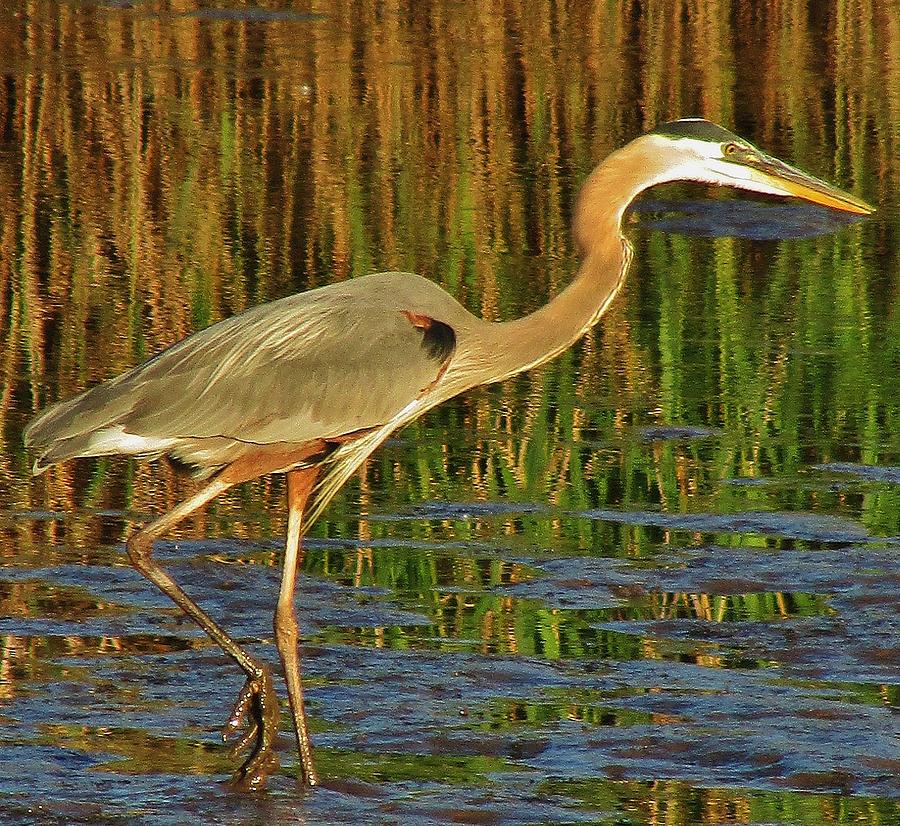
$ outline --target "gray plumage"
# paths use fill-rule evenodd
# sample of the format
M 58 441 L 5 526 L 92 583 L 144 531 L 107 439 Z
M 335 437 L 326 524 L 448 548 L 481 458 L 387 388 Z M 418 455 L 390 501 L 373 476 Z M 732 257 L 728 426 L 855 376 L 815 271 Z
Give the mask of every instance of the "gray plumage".
M 38 452 L 35 473 L 67 458 L 113 454 L 152 455 L 169 454 L 207 474 L 243 456 L 260 445 L 296 445 L 319 439 L 332 439 L 384 425 L 434 381 L 455 347 L 454 325 L 466 327 L 478 321 L 435 284 L 412 273 L 383 273 L 323 287 L 257 307 L 202 330 L 126 373 L 47 410 L 27 427 L 24 441 Z M 415 327 L 406 313 L 441 316 L 437 334 Z

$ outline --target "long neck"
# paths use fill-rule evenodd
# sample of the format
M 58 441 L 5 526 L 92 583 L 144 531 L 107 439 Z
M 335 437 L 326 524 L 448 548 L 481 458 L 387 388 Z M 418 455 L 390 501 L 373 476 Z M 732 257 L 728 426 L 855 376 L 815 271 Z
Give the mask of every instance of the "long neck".
M 520 319 L 490 325 L 484 340 L 488 345 L 490 380 L 505 378 L 549 360 L 570 346 L 598 321 L 622 286 L 631 259 L 631 249 L 621 234 L 621 218 L 626 208 L 641 190 L 658 181 L 652 169 L 648 175 L 647 162 L 654 163 L 636 140 L 612 155 L 597 167 L 583 186 L 576 209 L 573 230 L 583 257 L 573 282 L 542 308 Z

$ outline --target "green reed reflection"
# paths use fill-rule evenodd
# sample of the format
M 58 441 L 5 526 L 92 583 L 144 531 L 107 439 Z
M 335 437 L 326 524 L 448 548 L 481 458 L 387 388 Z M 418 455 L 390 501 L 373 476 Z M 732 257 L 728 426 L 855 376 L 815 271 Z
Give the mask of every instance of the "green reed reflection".
M 559 78 L 537 63 L 524 78 L 525 130 L 513 124 L 516 87 L 501 86 L 514 72 L 506 56 L 520 49 L 498 49 L 481 75 L 436 74 L 424 119 L 410 104 L 429 62 L 416 59 L 414 34 L 425 21 L 413 15 L 405 36 L 375 37 L 365 53 L 373 98 L 359 98 L 346 71 L 314 61 L 317 47 L 346 51 L 359 31 L 317 23 L 309 57 L 291 88 L 250 76 L 240 82 L 248 94 L 232 99 L 209 72 L 183 67 L 192 84 L 179 93 L 135 67 L 102 70 L 100 44 L 116 52 L 110 29 L 86 47 L 89 72 L 78 83 L 48 66 L 7 100 L 7 122 L 22 124 L 19 161 L 5 168 L 26 183 L 7 249 L 20 274 L 7 282 L 5 410 L 19 423 L 37 406 L 120 370 L 201 325 L 292 289 L 389 265 L 426 271 L 488 317 L 506 317 L 529 310 L 566 279 L 570 254 L 564 213 L 582 171 L 639 125 L 618 125 L 611 108 L 586 115 L 584 101 L 563 92 Z M 685 508 L 697 485 L 689 454 L 666 451 L 648 468 L 638 456 L 623 455 L 619 483 L 609 487 L 610 469 L 571 449 L 571 434 L 586 427 L 606 435 L 629 423 L 704 424 L 725 428 L 713 463 L 720 477 L 794 474 L 811 460 L 893 461 L 897 457 L 895 371 L 882 369 L 897 357 L 879 273 L 865 265 L 862 236 L 876 232 L 870 224 L 827 239 L 779 244 L 771 265 L 753 247 L 731 240 L 703 242 L 652 233 L 638 238 L 639 267 L 603 330 L 575 354 L 496 393 L 462 402 L 456 423 L 508 434 L 508 442 L 474 444 L 477 490 L 438 491 L 453 482 L 419 424 L 408 436 L 423 452 L 399 469 L 398 502 L 416 495 L 543 498 L 578 507 L 649 501 Z M 826 136 L 798 113 L 794 125 L 796 161 L 817 168 Z M 659 92 L 677 76 L 650 60 L 646 75 L 648 100 L 671 101 L 657 117 L 678 113 L 677 94 Z M 35 495 L 21 477 L 25 462 L 13 428 L 7 479 L 21 503 Z M 714 89 L 731 89 L 737 58 L 725 59 L 699 76 Z M 169 31 L 185 61 L 198 58 L 180 37 L 211 24 L 178 16 Z M 46 6 L 37 5 L 29 36 L 39 43 L 58 25 Z M 787 28 L 807 42 L 823 23 L 791 17 Z M 864 144 L 863 125 L 849 121 L 837 133 L 847 146 Z M 67 470 L 51 479 L 51 496 L 63 503 L 72 494 Z M 849 86 L 840 60 L 833 75 L 815 76 L 822 88 Z M 142 510 L 154 471 L 139 473 L 134 491 Z M 523 263 L 519 250 L 550 256 L 543 272 Z M 265 30 L 278 55 L 288 31 L 275 23 Z M 753 113 L 763 137 L 773 137 L 770 109 Z M 622 43 L 572 39 L 591 55 Z M 887 133 L 874 133 L 869 148 L 889 160 Z M 386 42 L 409 54 L 409 64 L 383 60 Z M 634 486 L 640 477 L 656 477 L 658 489 L 645 499 Z M 512 157 L 512 140 L 524 141 L 526 159 L 520 169 Z M 523 54 L 537 31 L 515 25 Z M 91 91 L 105 82 L 119 91 L 108 103 Z M 594 146 L 587 152 L 578 130 L 593 122 Z M 162 54 L 166 42 L 140 38 L 149 55 Z M 719 29 L 712 39 L 724 50 L 740 48 Z M 363 137 L 374 124 L 376 154 L 366 155 Z M 145 20 L 125 13 L 123 21 L 143 36 Z M 726 102 L 704 113 L 723 118 L 734 106 Z M 457 441 L 457 433 L 438 424 L 439 441 Z M 891 520 L 867 507 L 866 518 L 887 525 Z M 214 30 L 228 44 L 235 33 L 216 23 Z M 454 106 L 483 96 L 484 109 Z M 104 199 L 102 181 L 109 181 L 115 197 Z M 63 101 L 58 109 L 45 104 L 54 93 Z M 486 131 L 497 140 L 472 140 Z M 570 157 L 562 146 L 583 147 Z M 312 171 L 301 184 L 298 169 Z
M 644 212 L 628 223 L 638 264 L 600 327 L 550 366 L 442 406 L 383 447 L 316 524 L 303 569 L 312 582 L 347 586 L 348 615 L 333 607 L 304 628 L 310 647 L 346 653 L 364 646 L 366 663 L 399 651 L 430 658 L 412 682 L 452 660 L 448 683 L 472 656 L 577 671 L 576 682 L 634 663 L 619 688 L 507 688 L 415 730 L 509 734 L 514 743 L 501 755 L 444 753 L 443 742 L 410 755 L 368 739 L 388 726 L 353 722 L 354 747 L 318 749 L 332 778 L 501 788 L 520 772 L 530 800 L 543 765 L 532 741 L 586 727 L 576 757 L 614 753 L 602 730 L 653 727 L 674 738 L 604 762 L 585 780 L 567 763 L 539 791 L 597 812 L 600 823 L 900 823 L 891 799 L 867 797 L 840 766 L 792 772 L 770 756 L 722 789 L 703 760 L 737 759 L 713 748 L 747 722 L 730 718 L 679 765 L 639 762 L 678 749 L 680 726 L 708 730 L 711 718 L 616 701 L 683 692 L 666 681 L 683 664 L 702 674 L 685 694 L 747 695 L 703 683 L 746 675 L 823 701 L 800 720 L 829 719 L 830 702 L 885 710 L 899 701 L 887 676 L 893 654 L 890 556 L 900 533 L 900 355 L 898 161 L 900 38 L 893 1 L 760 4 L 747 0 L 533 3 L 336 3 L 57 2 L 26 0 L 0 12 L 0 529 L 0 700 L 8 750 L 27 742 L 37 696 L 60 722 L 113 708 L 137 719 L 48 726 L 38 746 L 107 759 L 107 774 L 204 774 L 222 771 L 224 751 L 208 749 L 193 717 L 184 737 L 153 734 L 138 714 L 155 703 L 177 713 L 177 705 L 116 682 L 130 668 L 183 680 L 181 653 L 207 661 L 204 640 L 189 636 L 170 610 L 108 589 L 124 568 L 120 543 L 137 522 L 172 507 L 194 484 L 163 463 L 80 462 L 31 478 L 20 431 L 35 410 L 126 369 L 198 328 L 275 297 L 375 270 L 411 269 L 439 282 L 471 310 L 492 319 L 516 318 L 565 286 L 576 263 L 568 215 L 579 184 L 598 160 L 639 132 L 674 116 L 697 114 L 725 123 L 774 153 L 866 197 L 880 208 L 874 219 L 823 237 L 781 241 L 689 237 L 660 231 Z M 279 564 L 284 485 L 276 477 L 231 492 L 183 527 L 166 551 L 185 568 L 187 588 L 207 586 L 208 567 L 240 569 L 209 602 L 271 584 L 259 573 Z M 320 730 L 338 727 L 317 689 L 362 677 L 342 664 L 311 676 Z M 862 780 L 887 783 L 897 761 L 869 755 Z M 652 193 L 664 203 L 721 196 L 686 187 Z M 182 545 L 197 537 L 232 537 L 237 544 Z
M 895 823 L 896 812 L 891 804 L 881 800 L 860 798 L 852 799 L 835 794 L 826 794 L 803 798 L 784 792 L 752 792 L 737 794 L 719 788 L 699 789 L 680 783 L 659 783 L 648 787 L 638 783 L 609 780 L 576 782 L 552 782 L 545 784 L 544 793 L 559 793 L 579 798 L 594 807 L 601 807 L 607 811 L 621 811 L 630 824 L 673 824 L 683 826 L 694 823 L 722 823 L 765 824 L 774 822 L 802 826 L 825 823 L 842 824 L 862 822 L 880 825 Z M 841 780 L 823 774 L 819 779 L 828 786 Z M 818 778 L 808 778 L 811 783 Z M 622 822 L 617 820 L 599 822 Z

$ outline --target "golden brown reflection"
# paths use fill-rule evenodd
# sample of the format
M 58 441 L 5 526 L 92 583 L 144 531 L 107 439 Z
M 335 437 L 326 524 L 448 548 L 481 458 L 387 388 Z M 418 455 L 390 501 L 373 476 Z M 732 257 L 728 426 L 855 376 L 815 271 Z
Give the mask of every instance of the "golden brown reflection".
M 894 0 L 767 4 L 747 0 L 533 3 L 257 3 L 270 17 L 217 16 L 192 0 L 102 5 L 26 0 L 0 19 L 0 387 L 0 565 L 122 565 L 119 543 L 133 522 L 173 507 L 194 485 L 162 463 L 74 462 L 32 480 L 19 431 L 37 408 L 118 373 L 202 326 L 277 296 L 377 269 L 411 269 L 437 280 L 472 310 L 500 320 L 528 311 L 568 281 L 574 258 L 567 219 L 577 185 L 598 160 L 645 128 L 675 116 L 697 114 L 730 125 L 767 149 L 878 204 L 876 220 L 821 241 L 755 245 L 729 239 L 702 241 L 634 228 L 640 264 L 599 329 L 553 365 L 438 410 L 373 456 L 357 486 L 333 503 L 317 533 L 354 540 L 351 549 L 311 551 L 307 564 L 319 577 L 389 589 L 429 624 L 325 629 L 319 637 L 390 648 L 439 646 L 557 661 L 566 657 L 687 661 L 712 666 L 763 667 L 711 646 L 596 628 L 613 619 L 774 622 L 830 612 L 826 597 L 736 584 L 735 594 L 621 588 L 622 612 L 578 613 L 501 591 L 533 580 L 534 572 L 517 563 L 388 551 L 378 539 L 489 544 L 493 554 L 609 555 L 650 562 L 658 549 L 707 543 L 781 551 L 819 545 L 775 533 L 705 533 L 577 518 L 586 510 L 603 507 L 681 513 L 801 510 L 850 516 L 878 537 L 900 534 L 897 485 L 865 485 L 811 472 L 816 463 L 900 464 L 897 196 L 900 108 L 900 29 Z M 63 657 L 162 654 L 205 643 L 180 637 L 7 634 L 0 639 L 0 701 L 10 701 L 23 685 L 53 678 Z M 659 782 L 633 791 L 632 809 L 647 823 L 773 822 L 783 801 Z M 180 528 L 179 536 L 274 537 L 284 532 L 282 481 L 276 477 L 230 492 Z M 127 610 L 100 594 L 48 583 L 36 577 L 3 585 L 0 606 L 5 617 L 74 619 Z M 92 752 L 121 739 L 141 762 L 159 745 L 148 735 L 50 731 Z M 437 513 L 384 522 L 430 501 L 522 505 L 508 512 Z M 848 822 L 856 813 L 824 798 L 794 816 L 797 823 Z M 208 558 L 277 565 L 277 546 L 211 550 Z M 646 425 L 708 427 L 702 438 L 644 438 Z M 603 711 L 569 700 L 559 717 L 602 720 Z M 180 743 L 186 772 L 217 762 Z M 884 704 L 897 703 L 893 687 L 872 684 Z M 598 790 L 588 783 L 565 792 L 588 800 Z
M 83 4 L 60 6 L 49 1 L 26 3 L 27 13 L 4 21 L 0 33 L 9 78 L 0 108 L 6 139 L 0 171 L 0 196 L 11 207 L 3 223 L 0 325 L 4 356 L 2 411 L 16 427 L 37 407 L 120 371 L 202 325 L 287 292 L 378 268 L 410 268 L 427 273 L 487 317 L 509 317 L 538 303 L 568 278 L 570 246 L 566 216 L 576 182 L 600 157 L 645 127 L 685 112 L 754 128 L 753 138 L 884 203 L 892 193 L 896 159 L 889 124 L 898 122 L 897 65 L 888 46 L 899 37 L 889 1 L 849 7 L 774 6 L 712 3 L 593 4 L 479 7 L 477 26 L 465 4 L 409 4 L 386 14 L 373 2 L 354 9 L 313 4 L 293 18 L 247 19 L 196 14 L 192 2 L 109 9 Z M 651 352 L 632 327 L 641 287 L 633 283 L 604 326 L 602 349 L 589 339 L 579 353 L 578 398 L 599 396 L 618 407 L 612 421 L 627 423 L 641 398 L 659 396 Z M 490 496 L 500 470 L 525 487 L 531 441 L 555 368 L 525 379 L 524 407 L 498 407 L 478 396 L 461 406 L 473 423 L 511 438 L 474 445 L 475 491 Z M 82 486 L 71 467 L 52 471 L 45 494 L 23 479 L 24 459 L 15 440 L 0 469 L 16 503 L 70 511 Z M 589 418 L 576 402 L 541 464 L 548 496 L 558 502 L 571 482 L 570 436 Z M 161 510 L 181 494 L 165 470 L 140 468 L 128 487 L 129 504 Z M 112 491 L 97 482 L 97 504 L 114 505 Z M 738 472 L 759 472 L 759 464 L 737 454 Z M 834 98 L 838 116 L 831 122 L 822 101 Z M 820 156 L 834 132 L 834 157 Z M 761 448 L 759 431 L 748 433 L 755 452 Z M 831 58 L 823 58 L 821 44 L 833 40 Z M 539 269 L 522 255 L 543 256 Z
M 76 620 L 102 615 L 106 616 L 125 612 L 128 610 L 111 602 L 99 600 L 81 588 L 74 586 L 67 587 L 49 584 L 41 581 L 7 582 L 0 581 L 0 616 L 26 618 L 47 616 L 64 620 Z

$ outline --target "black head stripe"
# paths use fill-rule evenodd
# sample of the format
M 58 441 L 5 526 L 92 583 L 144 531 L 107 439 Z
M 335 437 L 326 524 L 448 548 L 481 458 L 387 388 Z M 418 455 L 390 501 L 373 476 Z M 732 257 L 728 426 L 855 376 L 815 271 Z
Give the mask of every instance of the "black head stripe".
M 742 139 L 720 126 L 709 121 L 697 118 L 699 119 L 683 119 L 661 124 L 650 133 L 675 138 L 691 138 L 699 140 L 715 142 L 725 142 L 736 141 L 743 143 Z

